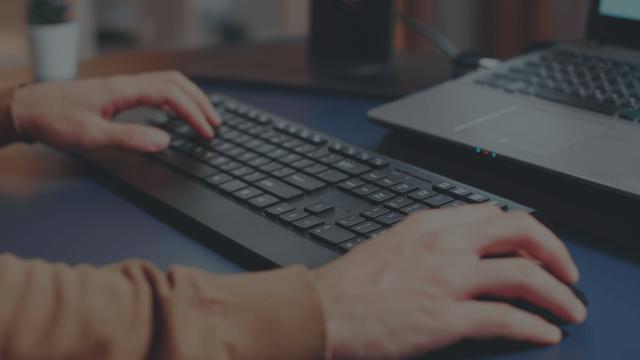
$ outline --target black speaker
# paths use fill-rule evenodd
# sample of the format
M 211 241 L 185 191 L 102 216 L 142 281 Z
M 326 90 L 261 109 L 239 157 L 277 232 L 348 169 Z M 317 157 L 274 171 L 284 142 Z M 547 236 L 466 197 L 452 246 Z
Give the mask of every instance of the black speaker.
M 315 67 L 340 69 L 346 70 L 367 67 L 372 68 L 389 66 L 393 59 L 394 49 L 393 45 L 394 33 L 394 0 L 312 0 L 311 13 L 311 24 L 309 44 L 310 60 Z

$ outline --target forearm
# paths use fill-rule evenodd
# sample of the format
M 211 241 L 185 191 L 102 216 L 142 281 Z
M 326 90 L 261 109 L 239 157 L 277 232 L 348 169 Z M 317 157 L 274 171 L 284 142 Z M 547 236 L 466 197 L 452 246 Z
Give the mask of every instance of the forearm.
M 14 142 L 20 141 L 21 137 L 17 129 L 15 128 L 15 124 L 12 117 L 11 104 L 16 87 L 0 89 L 0 147 L 7 145 Z
M 326 338 L 322 313 L 315 291 L 304 268 L 292 268 L 269 273 L 229 276 L 217 276 L 193 269 L 176 268 L 165 274 L 145 262 L 129 262 L 104 268 L 86 266 L 74 267 L 37 261 L 24 261 L 9 255 L 0 256 L 0 332 L 0 358 L 55 358 L 134 359 L 161 358 L 220 359 L 269 358 L 290 359 L 324 357 Z

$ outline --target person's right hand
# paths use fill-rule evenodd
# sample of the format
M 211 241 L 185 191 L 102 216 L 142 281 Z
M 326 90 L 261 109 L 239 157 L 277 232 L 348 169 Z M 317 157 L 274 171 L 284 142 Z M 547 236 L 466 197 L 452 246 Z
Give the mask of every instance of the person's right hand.
M 325 313 L 332 354 L 336 358 L 398 358 L 435 351 L 465 339 L 503 338 L 542 344 L 555 344 L 562 340 L 561 330 L 540 317 L 502 302 L 477 300 L 481 297 L 524 300 L 547 309 L 559 317 L 571 323 L 579 323 L 585 320 L 588 311 L 567 285 L 578 281 L 579 272 L 564 244 L 550 231 L 527 214 L 518 212 L 504 213 L 492 206 L 471 206 L 448 210 L 433 210 L 411 216 L 399 225 L 334 262 L 315 271 L 314 277 Z M 519 256 L 503 257 L 509 253 Z

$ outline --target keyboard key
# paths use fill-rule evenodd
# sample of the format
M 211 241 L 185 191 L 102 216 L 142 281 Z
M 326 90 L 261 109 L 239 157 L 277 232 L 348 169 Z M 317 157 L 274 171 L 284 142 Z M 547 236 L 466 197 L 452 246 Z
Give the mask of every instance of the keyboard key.
M 389 166 L 389 165 L 388 161 L 382 158 L 374 158 L 369 161 L 369 164 L 376 168 L 380 169 Z
M 282 149 L 279 148 L 267 154 L 266 156 L 272 159 L 277 160 L 282 158 L 291 154 L 289 151 Z
M 316 191 L 323 188 L 327 186 L 327 184 L 321 181 L 315 179 L 309 176 L 300 173 L 289 176 L 283 179 L 286 182 L 302 189 L 308 192 Z
M 447 182 L 443 182 L 433 187 L 437 190 L 446 192 L 454 188 L 455 186 L 452 184 Z
M 455 196 L 463 198 L 466 197 L 472 193 L 470 190 L 463 188 L 458 187 L 451 190 L 449 192 Z
M 239 161 L 243 163 L 246 163 L 258 157 L 259 155 L 255 153 L 251 152 L 247 152 L 242 155 L 236 158 Z
M 336 154 L 332 154 L 322 158 L 320 161 L 326 164 L 328 164 L 330 165 L 338 162 L 344 159 L 345 158 L 341 156 Z
M 417 201 L 421 201 L 434 195 L 436 194 L 432 192 L 427 190 L 418 190 L 408 195 L 408 197 L 412 199 Z
M 324 221 L 314 216 L 310 216 L 301 220 L 297 221 L 293 224 L 295 228 L 301 231 L 307 231 L 317 226 L 324 224 Z
M 215 169 L 203 163 L 172 151 L 166 151 L 156 156 L 156 158 L 160 161 L 173 167 L 188 173 L 193 176 L 200 178 L 205 178 L 218 173 Z
M 440 194 L 435 196 L 434 196 L 425 200 L 424 203 L 431 207 L 436 208 L 438 208 L 451 202 L 455 200 L 454 199 L 446 195 Z
M 387 214 L 379 217 L 375 219 L 375 221 L 385 226 L 389 227 L 394 225 L 397 223 L 401 222 L 405 217 L 399 213 L 391 212 Z
M 253 183 L 259 181 L 267 177 L 267 175 L 263 173 L 259 172 L 255 172 L 242 178 L 244 182 Z
M 283 168 L 273 172 L 272 175 L 278 178 L 283 178 L 291 175 L 296 173 L 297 172 L 293 169 L 285 167 L 286 168 Z
M 334 205 L 326 202 L 320 201 L 309 205 L 304 209 L 308 212 L 314 215 L 316 215 L 324 213 L 331 211 L 335 209 Z
M 366 174 L 361 177 L 363 180 L 371 182 L 375 182 L 380 180 L 384 178 L 388 175 L 388 173 L 384 171 L 375 171 L 370 173 Z
M 309 214 L 303 211 L 294 210 L 287 213 L 280 215 L 279 218 L 283 221 L 288 223 L 292 223 L 307 217 L 309 216 Z
M 326 148 L 322 148 L 308 154 L 306 155 L 309 157 L 315 159 L 321 159 L 331 154 Z
M 384 207 L 374 207 L 369 209 L 362 212 L 361 211 L 361 215 L 368 219 L 372 220 L 376 218 L 389 213 L 391 211 Z
M 413 204 L 414 203 L 411 199 L 403 197 L 392 200 L 386 203 L 385 206 L 393 210 L 399 210 L 403 208 Z
M 229 172 L 239 168 L 243 166 L 241 163 L 235 162 L 230 162 L 226 164 L 219 167 L 221 171 Z
M 466 203 L 458 200 L 451 202 L 441 207 L 442 208 L 455 208 L 467 205 Z
M 381 189 L 377 186 L 371 184 L 367 184 L 352 190 L 352 193 L 356 195 L 356 196 L 365 197 L 375 192 L 380 190 Z
M 215 158 L 208 161 L 209 164 L 215 166 L 219 168 L 224 165 L 230 162 L 231 161 L 229 158 L 222 156 Z
M 273 196 L 271 195 L 261 195 L 249 201 L 250 205 L 251 205 L 259 209 L 263 209 L 273 205 L 279 202 L 279 200 Z
M 266 211 L 267 214 L 273 216 L 278 216 L 290 211 L 294 209 L 294 207 L 289 204 L 285 203 L 281 203 L 281 204 L 276 205 L 269 208 Z
M 325 171 L 328 170 L 328 167 L 324 165 L 318 164 L 311 166 L 304 169 L 302 170 L 306 173 L 311 175 L 315 175 Z
M 495 206 L 499 208 L 504 211 L 508 211 L 509 210 L 509 206 L 503 202 L 496 200 L 491 200 L 493 201 L 489 201 L 488 204 Z
M 283 166 L 283 165 L 279 163 L 275 162 L 270 162 L 272 163 L 268 163 L 259 167 L 260 170 L 267 173 L 271 173 L 284 167 Z
M 301 146 L 294 149 L 294 151 L 300 154 L 306 154 L 317 150 L 317 147 L 309 144 L 305 144 Z
M 348 228 L 350 228 L 366 221 L 367 220 L 363 218 L 358 216 L 350 216 L 350 217 L 337 221 L 336 224 L 343 227 Z
M 237 191 L 246 188 L 248 185 L 246 183 L 239 180 L 234 180 L 229 182 L 228 182 L 220 186 L 220 189 L 228 193 L 233 193 Z
M 429 208 L 425 205 L 418 203 L 411 205 L 401 209 L 400 212 L 405 215 L 409 215 L 414 213 L 417 212 L 428 209 Z
M 293 163 L 301 159 L 301 156 L 296 154 L 290 154 L 278 160 L 281 162 L 288 165 L 289 164 Z
M 264 165 L 271 162 L 271 160 L 265 157 L 259 157 L 254 159 L 249 162 L 248 163 L 249 166 L 256 167 L 256 168 Z
M 535 88 L 532 93 L 535 96 L 547 100 L 561 103 L 567 105 L 581 108 L 609 115 L 614 115 L 621 109 L 614 103 L 605 103 L 587 100 L 580 97 L 565 94 L 551 90 L 540 88 Z
M 391 190 L 395 192 L 400 194 L 404 194 L 412 191 L 418 188 L 416 185 L 407 183 L 401 183 L 391 187 Z
M 319 240 L 324 241 L 336 245 L 343 243 L 352 239 L 357 238 L 355 234 L 351 232 L 341 228 L 334 225 L 326 225 L 315 229 L 310 232 L 311 236 Z
M 365 182 L 361 180 L 357 179 L 350 179 L 338 185 L 338 187 L 342 190 L 348 191 L 361 186 L 365 184 Z
M 381 229 L 381 225 L 378 224 L 373 222 L 365 222 L 367 223 L 360 224 L 356 226 L 351 229 L 353 231 L 357 234 L 361 236 L 366 236 L 371 233 L 380 229 Z
M 254 171 L 252 168 L 248 167 L 241 167 L 231 172 L 232 175 L 236 177 L 241 177 L 254 173 Z
M 380 180 L 376 182 L 376 184 L 382 187 L 389 188 L 396 185 L 400 183 L 404 180 L 405 177 L 397 174 L 395 174 Z
M 395 197 L 396 196 L 395 194 L 391 192 L 386 190 L 382 190 L 371 194 L 366 199 L 374 203 L 379 204 L 389 200 Z
M 352 250 L 356 247 L 364 242 L 362 239 L 353 239 L 340 244 L 340 249 L 345 252 L 348 252 Z
M 297 189 L 278 180 L 270 178 L 267 178 L 256 183 L 255 186 L 284 200 L 289 200 L 302 195 L 302 191 Z
M 331 184 L 335 184 L 345 180 L 349 178 L 349 176 L 343 173 L 336 170 L 329 170 L 320 174 L 316 176 L 324 181 L 325 181 Z
M 263 192 L 253 187 L 249 187 L 242 190 L 238 191 L 233 194 L 234 196 L 235 197 L 241 200 L 248 200 L 263 194 Z
M 310 166 L 316 164 L 314 161 L 307 159 L 301 159 L 291 164 L 292 167 L 298 169 L 302 169 Z
M 468 196 L 467 195 L 467 199 L 470 203 L 479 204 L 484 203 L 489 201 L 489 198 L 486 196 L 479 194 L 472 194 Z
M 337 163 L 333 166 L 339 170 L 355 176 L 360 175 L 371 170 L 371 168 L 351 160 L 342 160 Z
M 631 109 L 623 112 L 619 115 L 621 118 L 632 121 L 639 121 L 640 119 L 640 110 L 635 109 Z
M 210 184 L 215 186 L 219 186 L 235 179 L 231 176 L 227 174 L 220 173 L 220 174 L 215 175 L 208 178 L 205 180 Z

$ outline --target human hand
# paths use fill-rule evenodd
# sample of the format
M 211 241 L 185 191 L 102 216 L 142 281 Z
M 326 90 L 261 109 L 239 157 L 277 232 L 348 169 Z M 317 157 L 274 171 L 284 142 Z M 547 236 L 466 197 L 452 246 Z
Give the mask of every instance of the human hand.
M 562 340 L 561 330 L 540 317 L 502 302 L 480 301 L 479 297 L 522 299 L 549 310 L 560 318 L 573 324 L 585 321 L 587 310 L 566 284 L 578 282 L 579 272 L 567 249 L 557 237 L 528 214 L 516 212 L 504 213 L 492 206 L 469 206 L 451 210 L 433 210 L 413 215 L 402 223 L 334 262 L 314 271 L 314 277 L 325 313 L 332 354 L 336 358 L 399 358 L 436 351 L 465 339 L 501 338 L 550 345 Z M 511 257 L 496 257 L 515 253 L 525 256 Z
M 104 147 L 114 147 L 143 152 L 155 152 L 163 150 L 169 145 L 170 139 L 169 135 L 160 129 L 137 124 L 116 123 L 109 121 L 119 112 L 139 106 L 152 106 L 175 112 L 195 129 L 198 134 L 208 139 L 214 137 L 214 129 L 220 122 L 213 107 L 208 99 L 195 84 L 178 72 L 158 72 L 136 75 L 53 83 L 45 83 L 30 85 L 20 89 L 15 94 L 12 106 L 13 119 L 18 132 L 23 136 L 46 143 L 59 148 L 71 150 L 87 150 Z

